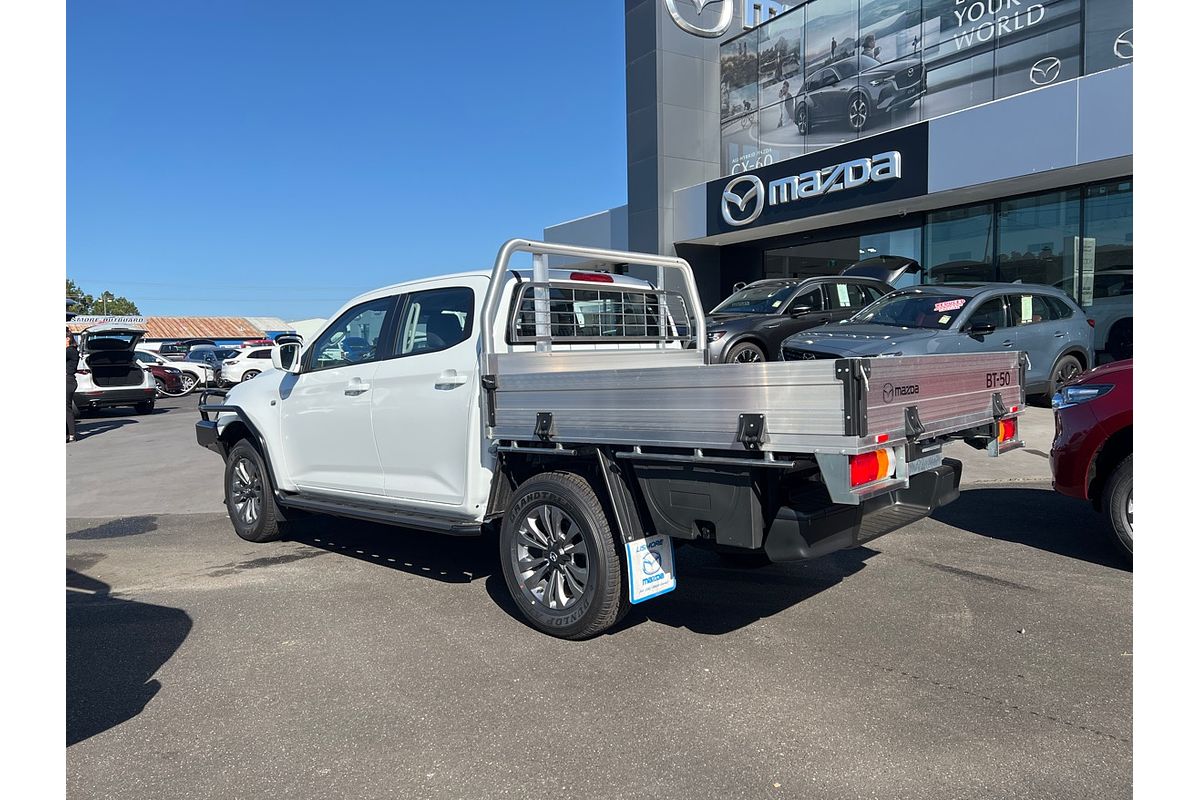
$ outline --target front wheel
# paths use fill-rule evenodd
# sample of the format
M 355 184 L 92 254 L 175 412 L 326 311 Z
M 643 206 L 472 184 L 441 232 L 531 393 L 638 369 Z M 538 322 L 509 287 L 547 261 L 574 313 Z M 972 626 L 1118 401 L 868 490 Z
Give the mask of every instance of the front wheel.
M 520 485 L 505 515 L 499 536 L 501 567 L 511 595 L 527 621 L 538 630 L 560 638 L 578 640 L 598 635 L 616 623 L 628 607 L 617 543 L 598 498 L 586 480 L 574 473 L 552 472 L 534 476 Z
M 247 439 L 238 441 L 227 455 L 225 474 L 225 501 L 230 519 L 238 536 L 248 541 L 259 543 L 273 541 L 281 535 L 280 523 L 281 518 L 275 503 L 272 484 L 264 460 L 255 447 Z
M 746 342 L 734 346 L 727 354 L 725 358 L 725 363 L 760 363 L 766 360 L 765 355 L 762 349 L 753 343 Z
M 170 396 L 179 397 L 185 396 L 194 390 L 198 383 L 196 376 L 190 373 L 185 372 L 180 375 L 181 388 L 180 391 L 174 394 L 166 393 Z
M 1118 547 L 1131 559 L 1133 554 L 1133 479 L 1132 454 L 1120 463 L 1105 483 L 1102 506 L 1109 518 L 1113 538 Z
M 1072 355 L 1064 355 L 1055 364 L 1051 372 L 1050 389 L 1044 397 L 1045 402 L 1050 402 L 1054 395 L 1058 391 L 1068 382 L 1077 376 L 1084 370 L 1078 358 Z

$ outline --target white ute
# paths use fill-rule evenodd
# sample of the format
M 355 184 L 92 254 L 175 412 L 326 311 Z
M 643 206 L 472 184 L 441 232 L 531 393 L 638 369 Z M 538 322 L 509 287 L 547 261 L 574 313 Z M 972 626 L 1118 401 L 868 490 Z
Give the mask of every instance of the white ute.
M 197 440 L 224 456 L 226 505 L 237 535 L 257 543 L 277 538 L 293 511 L 324 513 L 458 535 L 497 534 L 501 567 L 509 592 L 531 625 L 554 636 L 579 640 L 611 628 L 630 606 L 674 589 L 673 543 L 683 542 L 768 561 L 804 560 L 856 546 L 924 517 L 957 497 L 962 463 L 942 456 L 943 443 L 961 438 L 995 456 L 1021 445 L 1016 424 L 1025 402 L 1021 353 L 840 359 L 752 364 L 706 364 L 704 317 L 690 267 L 679 258 L 514 240 L 503 245 L 492 270 L 407 282 L 352 299 L 306 346 L 281 336 L 272 358 L 275 369 L 228 390 L 201 393 Z M 533 254 L 533 270 L 513 270 L 509 260 L 519 251 Z M 576 259 L 571 269 L 548 269 L 550 255 Z

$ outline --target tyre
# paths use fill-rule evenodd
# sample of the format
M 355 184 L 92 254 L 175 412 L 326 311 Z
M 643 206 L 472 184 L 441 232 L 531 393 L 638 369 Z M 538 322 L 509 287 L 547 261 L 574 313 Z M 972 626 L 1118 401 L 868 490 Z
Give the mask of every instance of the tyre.
M 1133 329 L 1132 320 L 1121 320 L 1113 324 L 1108 336 L 1105 350 L 1116 360 L 1124 360 L 1133 357 Z
M 1050 388 L 1043 399 L 1048 403 L 1056 392 L 1061 389 L 1063 385 L 1083 371 L 1083 367 L 1077 356 L 1067 354 L 1061 357 L 1055 364 L 1050 375 Z
M 181 375 L 181 390 L 174 395 L 169 395 L 178 397 L 185 396 L 193 391 L 198 384 L 197 378 L 192 374 L 184 371 Z
M 268 542 L 279 538 L 282 532 L 280 526 L 281 516 L 275 502 L 269 472 L 260 453 L 248 440 L 242 439 L 230 449 L 226 459 L 225 478 L 225 502 L 230 519 L 238 536 L 245 540 L 258 543 Z
M 749 342 L 744 342 L 736 345 L 729 350 L 724 359 L 725 363 L 760 363 L 766 360 L 765 354 L 761 348 L 754 344 Z
M 147 401 L 136 403 L 134 407 L 137 414 L 147 414 L 152 412 L 155 406 L 154 400 Z
M 809 113 L 806 104 L 800 103 L 796 108 L 794 120 L 798 134 L 805 135 L 809 132 Z
M 594 491 L 585 479 L 569 472 L 551 472 L 531 477 L 518 488 L 505 515 L 499 536 L 500 560 L 506 584 L 520 611 L 533 627 L 555 637 L 576 640 L 595 636 L 614 625 L 629 607 L 619 548 L 604 510 Z
M 1133 553 L 1133 479 L 1132 454 L 1121 462 L 1109 477 L 1104 486 L 1102 508 L 1108 514 L 1113 540 L 1125 555 L 1132 559 Z
M 851 96 L 847 109 L 847 120 L 851 129 L 857 132 L 863 130 L 867 126 L 870 115 L 870 105 L 867 97 L 859 92 Z
M 243 375 L 241 381 L 244 382 L 251 379 L 260 374 L 260 370 L 247 370 Z

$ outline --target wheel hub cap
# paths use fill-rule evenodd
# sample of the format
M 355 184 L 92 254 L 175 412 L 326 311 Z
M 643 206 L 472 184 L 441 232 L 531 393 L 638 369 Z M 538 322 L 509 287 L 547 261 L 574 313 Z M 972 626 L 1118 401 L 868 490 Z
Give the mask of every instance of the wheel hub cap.
M 237 515 L 244 524 L 253 525 L 260 516 L 263 493 L 262 481 L 256 463 L 245 457 L 238 459 L 234 464 L 231 475 L 230 495 Z

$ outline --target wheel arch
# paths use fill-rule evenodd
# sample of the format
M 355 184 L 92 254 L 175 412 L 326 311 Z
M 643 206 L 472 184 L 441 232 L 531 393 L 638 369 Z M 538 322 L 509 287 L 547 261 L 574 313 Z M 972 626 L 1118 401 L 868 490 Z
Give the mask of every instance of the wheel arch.
M 722 359 L 721 363 L 725 363 L 725 356 L 734 348 L 742 344 L 752 344 L 756 346 L 763 352 L 765 361 L 770 361 L 775 360 L 769 350 L 761 336 L 756 332 L 751 331 L 735 335 L 726 345 L 722 353 Z
M 221 428 L 218 439 L 222 446 L 223 456 L 227 457 L 230 451 L 239 441 L 246 440 L 253 446 L 263 460 L 269 474 L 272 485 L 278 495 L 281 486 L 276 468 L 265 439 L 257 427 L 242 414 L 238 413 L 236 417 Z
M 1095 507 L 1099 509 L 1105 483 L 1119 464 L 1133 452 L 1133 426 L 1129 425 L 1118 430 L 1109 436 L 1097 451 L 1093 458 L 1088 472 L 1087 495 Z

